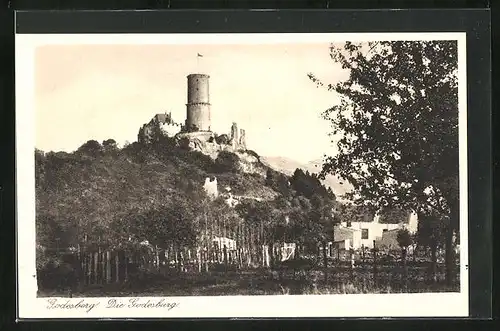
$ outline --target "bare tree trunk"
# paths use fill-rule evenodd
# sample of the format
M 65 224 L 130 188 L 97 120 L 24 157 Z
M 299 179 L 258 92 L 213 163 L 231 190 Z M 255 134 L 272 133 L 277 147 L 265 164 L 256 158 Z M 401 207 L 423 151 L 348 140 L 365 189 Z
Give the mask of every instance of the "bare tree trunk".
M 179 247 L 180 266 L 180 270 L 183 271 L 185 271 L 185 248 L 183 247 Z
M 236 255 L 237 261 L 238 269 L 241 269 L 242 265 L 241 252 L 241 247 L 243 247 L 242 242 L 241 227 L 239 224 L 236 229 L 236 247 L 237 257 Z
M 177 267 L 179 271 L 182 271 L 182 266 L 181 255 L 180 246 L 178 245 L 175 246 L 176 254 L 175 252 L 176 257 Z
M 252 232 L 251 227 L 247 227 L 246 234 L 247 232 L 246 243 L 247 241 L 246 248 L 247 265 L 248 267 L 251 265 L 252 261 Z
M 269 254 L 270 252 L 269 261 L 269 266 L 272 270 L 275 266 L 275 248 L 274 243 L 272 240 L 269 242 L 268 249 Z

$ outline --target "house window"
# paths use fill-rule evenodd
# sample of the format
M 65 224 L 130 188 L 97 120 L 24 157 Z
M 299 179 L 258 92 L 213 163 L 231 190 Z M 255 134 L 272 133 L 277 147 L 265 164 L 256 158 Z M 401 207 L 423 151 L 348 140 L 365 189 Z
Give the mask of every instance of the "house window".
M 361 239 L 368 239 L 369 237 L 368 233 L 368 229 L 362 229 L 362 235 Z
M 383 229 L 383 232 L 387 232 L 389 230 L 387 229 Z

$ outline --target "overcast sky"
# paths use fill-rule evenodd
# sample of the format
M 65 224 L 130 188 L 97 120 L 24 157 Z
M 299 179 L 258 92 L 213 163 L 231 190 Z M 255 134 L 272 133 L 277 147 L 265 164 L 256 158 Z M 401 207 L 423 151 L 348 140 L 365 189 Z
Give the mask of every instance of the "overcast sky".
M 329 123 L 320 118 L 320 112 L 337 102 L 335 94 L 318 87 L 307 78 L 308 71 L 329 83 L 334 83 L 347 75 L 329 57 L 329 43 L 319 44 L 226 45 L 50 45 L 37 48 L 35 57 L 36 147 L 45 151 L 73 151 L 89 139 L 101 141 L 112 137 L 119 143 L 136 141 L 139 128 L 157 113 L 171 112 L 176 122 L 184 122 L 186 112 L 187 84 L 186 76 L 191 73 L 201 72 L 210 74 L 210 99 L 212 106 L 212 130 L 218 133 L 228 133 L 233 121 L 246 130 L 248 147 L 261 155 L 287 157 L 303 163 L 321 158 L 325 152 L 332 153 L 334 149 L 327 134 L 329 130 Z M 197 61 L 197 53 L 201 53 L 204 57 Z

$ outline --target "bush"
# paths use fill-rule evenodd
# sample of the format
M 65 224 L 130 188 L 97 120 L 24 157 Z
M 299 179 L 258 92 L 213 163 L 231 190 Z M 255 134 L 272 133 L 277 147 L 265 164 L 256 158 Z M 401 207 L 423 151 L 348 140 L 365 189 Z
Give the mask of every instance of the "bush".
M 75 267 L 74 263 L 69 256 L 53 255 L 41 254 L 37 256 L 37 279 L 38 285 L 41 290 L 67 290 L 76 288 L 78 284 L 78 271 Z
M 92 157 L 96 157 L 102 154 L 103 148 L 99 142 L 95 140 L 90 140 L 88 141 L 78 148 L 77 153 L 77 154 L 81 154 Z
M 235 173 L 240 171 L 239 157 L 235 154 L 230 152 L 225 151 L 221 151 L 215 161 L 214 170 L 218 173 L 231 172 Z

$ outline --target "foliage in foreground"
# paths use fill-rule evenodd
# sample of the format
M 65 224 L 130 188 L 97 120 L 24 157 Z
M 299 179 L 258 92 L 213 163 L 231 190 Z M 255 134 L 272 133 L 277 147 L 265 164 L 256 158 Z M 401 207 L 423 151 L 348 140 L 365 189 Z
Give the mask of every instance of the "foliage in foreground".
M 312 73 L 308 75 L 312 81 L 338 94 L 339 102 L 323 112 L 323 117 L 331 123 L 333 136 L 341 136 L 337 143 L 338 155 L 327 156 L 321 175 L 333 173 L 350 182 L 354 189 L 350 194 L 353 199 L 377 209 L 396 208 L 416 211 L 426 231 L 426 240 L 435 246 L 435 239 L 441 237 L 433 230 L 442 229 L 446 244 L 448 276 L 451 281 L 453 262 L 453 237 L 459 230 L 458 180 L 459 176 L 458 147 L 458 54 L 456 41 L 376 41 L 378 42 L 331 44 L 330 55 L 339 69 L 348 71 L 348 79 L 334 84 L 326 85 Z

